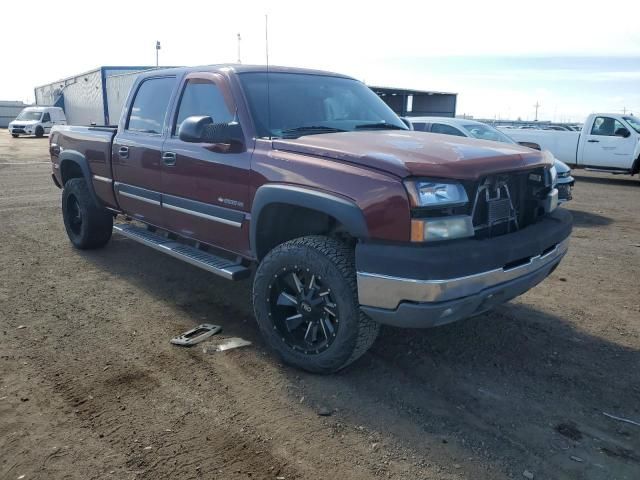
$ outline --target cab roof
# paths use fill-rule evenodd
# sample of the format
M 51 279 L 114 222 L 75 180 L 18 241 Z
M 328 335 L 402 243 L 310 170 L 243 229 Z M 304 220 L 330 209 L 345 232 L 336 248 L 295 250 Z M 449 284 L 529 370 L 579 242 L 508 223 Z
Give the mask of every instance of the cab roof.
M 285 73 L 315 75 L 339 77 L 339 78 L 354 79 L 349 76 L 327 71 L 294 67 L 238 64 L 216 64 L 200 66 L 155 69 L 142 72 L 141 77 L 154 76 L 160 74 L 186 74 L 194 72 L 207 72 L 228 74 L 257 73 Z

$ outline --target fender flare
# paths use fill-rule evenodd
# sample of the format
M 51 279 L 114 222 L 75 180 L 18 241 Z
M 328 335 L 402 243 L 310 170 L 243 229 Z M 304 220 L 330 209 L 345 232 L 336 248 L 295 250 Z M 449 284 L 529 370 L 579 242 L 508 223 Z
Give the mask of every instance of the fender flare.
M 368 238 L 368 229 L 363 212 L 356 204 L 342 197 L 320 191 L 292 185 L 272 184 L 266 184 L 257 189 L 252 205 L 250 228 L 250 244 L 252 253 L 258 259 L 258 226 L 260 215 L 264 208 L 272 204 L 285 204 L 293 206 L 298 206 L 321 212 L 333 217 L 343 225 L 351 235 L 357 238 Z
M 59 161 L 61 176 L 62 178 L 63 166 L 67 161 L 73 163 L 79 167 L 86 182 L 92 198 L 96 204 L 96 205 L 103 206 L 102 202 L 100 201 L 95 192 L 92 179 L 92 175 L 87 161 L 84 155 L 79 152 L 72 150 L 65 150 L 59 154 Z M 64 178 L 62 181 L 64 188 Z

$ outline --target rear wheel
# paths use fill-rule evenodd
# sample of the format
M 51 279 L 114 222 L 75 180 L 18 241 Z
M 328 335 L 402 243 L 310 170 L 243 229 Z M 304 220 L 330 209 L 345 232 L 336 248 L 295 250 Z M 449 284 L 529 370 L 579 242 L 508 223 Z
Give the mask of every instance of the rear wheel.
M 375 340 L 380 326 L 359 311 L 353 249 L 334 239 L 320 236 L 310 236 L 292 240 L 278 246 L 269 253 L 258 267 L 254 281 L 253 300 L 256 318 L 264 336 L 285 362 L 308 371 L 319 373 L 332 373 L 345 367 L 365 353 Z
M 104 246 L 111 238 L 113 223 L 113 216 L 110 212 L 96 204 L 91 195 L 85 180 L 81 178 L 73 178 L 65 183 L 62 198 L 62 209 L 65 228 L 69 239 L 76 248 L 83 249 L 92 249 Z
M 39 138 L 43 137 L 44 133 L 45 133 L 43 128 L 40 126 L 38 126 L 35 131 L 35 136 Z

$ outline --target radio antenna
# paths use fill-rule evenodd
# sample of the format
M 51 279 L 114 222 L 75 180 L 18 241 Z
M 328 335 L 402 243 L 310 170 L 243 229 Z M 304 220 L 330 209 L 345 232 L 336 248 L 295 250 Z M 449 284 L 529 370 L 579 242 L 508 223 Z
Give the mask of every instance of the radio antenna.
M 268 32 L 268 14 L 265 14 L 265 33 L 266 73 L 267 104 L 267 124 L 269 139 L 272 139 L 271 120 L 270 95 L 269 55 Z

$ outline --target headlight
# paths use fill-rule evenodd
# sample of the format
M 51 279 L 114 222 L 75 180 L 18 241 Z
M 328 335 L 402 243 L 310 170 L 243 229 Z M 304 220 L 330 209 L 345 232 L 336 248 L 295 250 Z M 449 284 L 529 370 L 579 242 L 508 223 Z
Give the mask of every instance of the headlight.
M 441 207 L 463 205 L 469 201 L 464 187 L 459 182 L 446 182 L 426 180 L 413 180 L 404 182 L 410 197 L 412 207 Z
M 551 178 L 551 183 L 552 187 L 555 187 L 557 183 L 557 180 L 558 176 L 556 168 L 554 164 L 549 170 Z
M 438 217 L 419 219 L 412 219 L 411 226 L 411 241 L 416 242 L 447 240 L 459 238 L 471 237 L 475 234 L 471 216 L 453 216 L 451 217 Z

